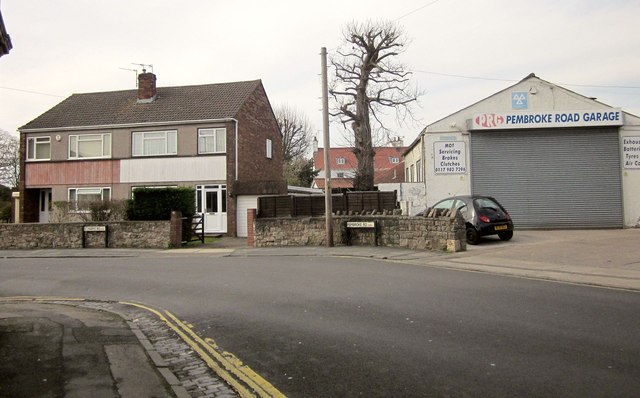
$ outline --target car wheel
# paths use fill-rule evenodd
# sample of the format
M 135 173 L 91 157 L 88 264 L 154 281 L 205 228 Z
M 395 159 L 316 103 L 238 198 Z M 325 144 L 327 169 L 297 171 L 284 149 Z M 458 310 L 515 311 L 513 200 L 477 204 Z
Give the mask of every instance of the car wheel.
M 513 236 L 513 231 L 506 231 L 498 233 L 500 240 L 506 241 L 510 240 Z
M 478 244 L 479 239 L 479 235 L 477 231 L 474 227 L 470 226 L 469 225 L 466 229 L 466 239 L 468 244 L 474 245 Z

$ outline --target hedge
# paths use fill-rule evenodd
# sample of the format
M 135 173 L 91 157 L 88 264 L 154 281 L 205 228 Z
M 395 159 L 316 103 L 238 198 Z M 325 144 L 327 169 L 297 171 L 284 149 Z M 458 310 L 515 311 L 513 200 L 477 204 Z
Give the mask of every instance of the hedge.
M 128 208 L 128 218 L 131 220 L 169 220 L 171 216 L 171 211 L 181 211 L 183 217 L 192 218 L 195 213 L 195 189 L 187 187 L 180 187 L 178 188 L 142 188 L 136 189 Z

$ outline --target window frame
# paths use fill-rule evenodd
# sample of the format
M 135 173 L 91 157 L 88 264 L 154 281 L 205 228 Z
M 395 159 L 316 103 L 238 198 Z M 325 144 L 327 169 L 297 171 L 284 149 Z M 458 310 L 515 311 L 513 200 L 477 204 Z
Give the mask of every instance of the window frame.
M 100 133 L 98 134 L 79 134 L 69 135 L 68 140 L 68 159 L 73 160 L 92 159 L 107 158 L 111 158 L 112 148 L 112 133 Z M 97 156 L 80 156 L 79 152 L 79 144 L 83 141 L 87 142 L 90 141 L 101 141 L 101 155 Z M 72 139 L 75 138 L 75 151 L 76 155 L 72 157 Z M 105 144 L 105 138 L 108 137 L 108 142 L 109 143 Z M 99 137 L 99 139 L 95 139 L 94 137 Z M 87 138 L 89 137 L 94 138 L 94 139 Z
M 226 136 L 226 128 L 221 128 L 199 128 L 197 138 L 197 150 L 199 155 L 212 154 L 226 154 L 227 143 Z M 214 151 L 208 151 L 204 150 L 208 145 L 202 145 L 201 139 L 208 137 L 213 137 Z M 223 138 L 223 149 L 218 148 L 219 143 L 218 136 L 221 134 Z M 205 133 L 214 133 L 210 135 L 202 134 Z
M 178 148 L 177 130 L 161 130 L 157 131 L 133 131 L 131 137 L 131 157 L 147 157 L 170 156 L 176 156 L 178 152 Z M 163 138 L 145 138 L 145 135 L 150 135 L 153 134 L 164 134 L 164 153 L 160 153 L 148 154 L 144 153 L 145 145 L 145 140 L 158 140 Z M 141 136 L 141 153 L 136 153 L 136 137 Z M 169 152 L 169 135 L 173 136 L 173 144 L 174 152 Z
M 35 137 L 27 137 L 27 141 L 26 160 L 29 161 L 51 161 L 51 136 L 37 136 Z M 38 158 L 37 155 L 38 151 L 37 150 L 39 140 L 42 140 L 42 144 L 46 143 L 49 147 L 49 153 L 47 158 Z M 32 153 L 32 156 L 29 154 Z
M 345 165 L 346 163 L 346 158 L 344 157 L 337 157 L 336 160 L 336 164 L 339 165 Z
M 273 157 L 273 144 L 272 140 L 267 138 L 266 141 L 266 156 L 268 159 L 272 159 Z
M 68 188 L 68 195 L 69 211 L 76 213 L 85 213 L 90 212 L 90 209 L 78 208 L 78 195 L 79 191 L 85 191 L 84 195 L 98 194 L 98 190 L 101 198 L 101 202 L 111 202 L 111 187 L 75 187 L 73 188 Z M 72 190 L 74 193 L 74 198 L 72 201 Z M 105 200 L 105 193 L 107 193 L 107 197 Z M 92 191 L 94 192 L 87 192 Z

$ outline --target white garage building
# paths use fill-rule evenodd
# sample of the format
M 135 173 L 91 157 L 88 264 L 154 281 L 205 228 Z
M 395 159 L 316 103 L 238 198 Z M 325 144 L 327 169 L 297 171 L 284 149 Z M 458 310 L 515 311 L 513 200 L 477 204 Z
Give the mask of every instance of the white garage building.
M 619 228 L 637 226 L 640 219 L 640 118 L 543 80 L 532 74 L 517 84 L 427 126 L 405 153 L 405 166 L 424 170 L 415 174 L 425 185 L 428 206 L 447 196 L 467 194 L 483 194 L 496 197 L 510 212 L 517 228 Z

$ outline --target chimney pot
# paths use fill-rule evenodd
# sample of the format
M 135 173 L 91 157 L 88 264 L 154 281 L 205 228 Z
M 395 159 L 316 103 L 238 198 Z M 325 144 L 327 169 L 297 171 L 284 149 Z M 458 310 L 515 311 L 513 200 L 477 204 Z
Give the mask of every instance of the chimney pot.
M 155 74 L 151 73 L 146 73 L 143 69 L 143 73 L 138 75 L 138 103 L 150 103 L 154 101 L 157 96 L 156 83 L 156 78 Z

